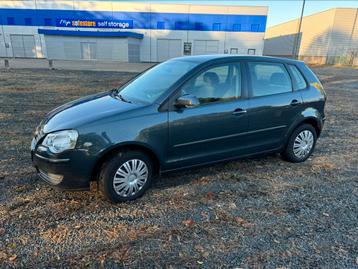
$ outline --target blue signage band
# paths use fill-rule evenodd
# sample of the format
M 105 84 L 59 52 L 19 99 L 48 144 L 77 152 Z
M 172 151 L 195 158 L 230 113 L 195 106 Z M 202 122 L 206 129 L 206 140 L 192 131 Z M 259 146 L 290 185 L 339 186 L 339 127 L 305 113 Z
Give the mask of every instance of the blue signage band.
M 201 14 L 179 13 L 134 12 L 106 11 L 63 10 L 43 9 L 0 9 L 0 24 L 5 25 L 32 26 L 39 26 L 95 28 L 138 29 L 167 30 L 215 31 L 238 32 L 265 32 L 267 16 L 263 15 L 243 15 L 221 14 Z M 77 23 L 81 26 L 72 26 L 72 22 Z M 61 19 L 65 21 L 60 23 Z

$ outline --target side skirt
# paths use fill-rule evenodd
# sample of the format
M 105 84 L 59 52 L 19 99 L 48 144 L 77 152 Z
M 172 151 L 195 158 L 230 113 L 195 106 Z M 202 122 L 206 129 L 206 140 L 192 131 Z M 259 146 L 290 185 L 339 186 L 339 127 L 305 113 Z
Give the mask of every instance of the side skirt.
M 171 172 L 189 169 L 213 164 L 235 160 L 237 160 L 259 155 L 266 154 L 280 153 L 282 151 L 282 147 L 278 147 L 278 148 L 268 150 L 254 153 L 243 155 L 237 157 L 233 157 L 221 159 L 219 160 L 201 163 L 196 164 L 187 166 L 180 167 L 172 169 L 166 170 L 161 170 L 159 175 L 164 174 Z

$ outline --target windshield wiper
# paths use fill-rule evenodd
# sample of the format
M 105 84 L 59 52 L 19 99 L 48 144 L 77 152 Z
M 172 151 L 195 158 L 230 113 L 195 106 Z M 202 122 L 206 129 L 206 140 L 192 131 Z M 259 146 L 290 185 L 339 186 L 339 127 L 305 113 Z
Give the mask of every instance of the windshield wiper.
M 115 89 L 114 92 L 115 96 L 119 98 L 121 101 L 129 103 L 133 103 L 129 100 L 128 100 L 122 96 L 118 90 L 119 89 Z
M 118 92 L 118 97 L 119 97 L 121 101 L 129 103 L 133 103 L 131 101 L 126 99 L 119 93 Z

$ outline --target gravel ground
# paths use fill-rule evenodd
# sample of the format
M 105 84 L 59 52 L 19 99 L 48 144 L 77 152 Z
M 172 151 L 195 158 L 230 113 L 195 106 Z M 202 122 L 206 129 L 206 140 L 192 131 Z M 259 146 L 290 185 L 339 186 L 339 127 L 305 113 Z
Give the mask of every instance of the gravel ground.
M 66 192 L 53 189 L 37 178 L 30 162 L 29 147 L 33 129 L 49 110 L 67 101 L 122 84 L 135 74 L 126 73 L 35 70 L 0 70 L 0 267 L 142 267 L 154 267 L 177 268 L 181 267 L 228 268 L 240 267 L 247 268 L 358 268 L 358 122 L 358 69 L 323 67 L 314 69 L 323 82 L 328 95 L 326 125 L 313 156 L 303 164 L 293 164 L 282 161 L 278 155 L 242 160 L 166 175 L 157 181 L 144 197 L 136 201 L 114 205 L 106 202 L 96 190 L 94 183 L 90 192 Z

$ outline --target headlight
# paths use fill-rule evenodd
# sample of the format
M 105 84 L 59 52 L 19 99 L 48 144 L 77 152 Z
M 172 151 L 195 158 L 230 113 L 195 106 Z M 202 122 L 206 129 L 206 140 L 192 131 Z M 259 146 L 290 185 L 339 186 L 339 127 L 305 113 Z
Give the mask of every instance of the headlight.
M 51 152 L 55 153 L 59 153 L 69 149 L 74 149 L 77 141 L 78 136 L 78 132 L 75 130 L 63 130 L 65 131 L 60 131 L 48 134 L 46 136 L 42 143 L 42 145 L 43 145 L 49 148 Z

